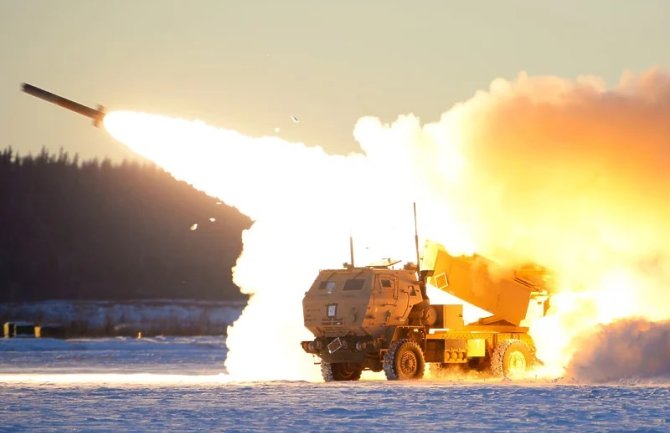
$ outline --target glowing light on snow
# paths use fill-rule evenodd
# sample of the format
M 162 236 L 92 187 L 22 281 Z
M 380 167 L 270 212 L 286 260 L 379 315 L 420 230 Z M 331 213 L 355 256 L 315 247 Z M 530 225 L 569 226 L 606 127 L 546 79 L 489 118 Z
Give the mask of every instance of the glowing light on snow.
M 509 267 L 533 261 L 554 271 L 556 290 L 548 316 L 530 326 L 547 375 L 560 375 L 580 348 L 577 337 L 593 330 L 595 326 L 635 315 L 657 321 L 670 317 L 670 200 L 670 148 L 670 76 L 656 69 L 640 75 L 626 74 L 612 90 L 592 76 L 571 81 L 553 77 L 529 77 L 522 72 L 515 81 L 495 80 L 488 89 L 444 113 L 438 122 L 423 124 L 414 115 L 406 115 L 387 125 L 374 118 L 359 119 L 354 132 L 363 152 L 346 156 L 328 155 L 321 149 L 270 137 L 253 138 L 196 122 L 138 113 L 118 112 L 107 114 L 104 124 L 114 137 L 183 180 L 235 207 L 256 221 L 243 236 L 244 250 L 235 269 L 235 282 L 254 297 L 228 337 L 231 350 L 226 366 L 235 378 L 319 378 L 311 358 L 299 350 L 298 341 L 311 338 L 302 325 L 301 299 L 319 268 L 338 267 L 348 259 L 348 235 L 354 234 L 358 264 L 386 257 L 413 259 L 411 202 L 418 202 L 421 236 L 444 244 L 452 254 L 477 252 Z
M 9 385 L 58 385 L 72 386 L 87 385 L 98 386 L 106 384 L 111 385 L 138 386 L 166 386 L 189 385 L 219 385 L 233 382 L 232 378 L 226 374 L 210 375 L 181 375 L 138 373 L 133 374 L 121 373 L 117 374 L 111 373 L 56 374 L 0 374 L 0 384 Z

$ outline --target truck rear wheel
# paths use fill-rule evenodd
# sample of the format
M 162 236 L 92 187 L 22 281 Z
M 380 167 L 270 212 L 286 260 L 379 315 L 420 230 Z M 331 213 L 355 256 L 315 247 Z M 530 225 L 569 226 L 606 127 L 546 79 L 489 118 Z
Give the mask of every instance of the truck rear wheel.
M 494 376 L 503 377 L 509 379 L 518 379 L 523 377 L 531 365 L 533 357 L 530 349 L 527 344 L 520 340 L 510 339 L 498 344 L 495 348 L 491 358 L 491 371 Z
M 392 343 L 383 360 L 383 369 L 388 380 L 403 380 L 420 379 L 423 377 L 425 368 L 425 359 L 421 348 L 416 342 L 406 339 L 401 339 Z
M 327 382 L 336 381 L 354 381 L 359 380 L 362 372 L 362 364 L 345 362 L 341 363 L 330 363 L 323 361 L 321 364 L 321 371 L 323 379 Z

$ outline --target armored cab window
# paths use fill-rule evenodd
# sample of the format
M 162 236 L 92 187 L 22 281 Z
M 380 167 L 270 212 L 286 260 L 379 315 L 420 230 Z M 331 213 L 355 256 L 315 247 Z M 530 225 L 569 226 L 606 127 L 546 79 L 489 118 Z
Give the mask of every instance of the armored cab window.
M 378 283 L 377 290 L 379 290 L 382 297 L 397 299 L 398 297 L 398 291 L 397 282 L 395 278 L 389 275 L 380 275 L 378 278 Z
M 344 286 L 344 290 L 358 290 L 362 289 L 365 283 L 365 279 L 350 279 L 346 281 Z
M 336 286 L 336 282 L 334 281 L 322 281 L 319 286 L 319 290 L 324 290 L 328 292 L 326 293 L 331 293 L 335 290 Z

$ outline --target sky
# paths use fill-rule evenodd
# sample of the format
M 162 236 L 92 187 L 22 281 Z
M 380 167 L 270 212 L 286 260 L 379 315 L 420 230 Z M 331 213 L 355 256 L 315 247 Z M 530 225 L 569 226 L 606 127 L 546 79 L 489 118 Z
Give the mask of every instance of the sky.
M 669 27 L 670 2 L 605 0 L 545 2 L 516 0 L 502 1 L 438 1 L 342 0 L 336 1 L 110 0 L 0 0 L 0 148 L 11 147 L 22 154 L 61 149 L 82 158 L 134 159 L 134 154 L 83 117 L 19 92 L 24 81 L 90 106 L 102 104 L 109 110 L 133 110 L 199 120 L 251 136 L 276 135 L 290 141 L 322 146 L 328 153 L 345 154 L 360 149 L 352 134 L 356 120 L 370 114 L 390 123 L 400 114 L 414 113 L 425 122 L 434 121 L 455 104 L 486 88 L 496 78 L 514 79 L 521 70 L 531 75 L 555 75 L 571 79 L 583 75 L 596 75 L 613 85 L 625 71 L 641 72 L 653 67 L 670 68 Z

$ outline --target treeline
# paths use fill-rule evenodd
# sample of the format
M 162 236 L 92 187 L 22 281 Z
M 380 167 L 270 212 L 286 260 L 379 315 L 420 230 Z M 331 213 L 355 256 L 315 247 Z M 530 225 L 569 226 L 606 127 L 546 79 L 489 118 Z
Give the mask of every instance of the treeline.
M 174 178 L 163 170 L 149 163 L 127 162 L 113 164 L 108 160 L 81 161 L 63 152 L 53 155 L 43 150 L 39 155 L 21 157 L 8 149 L 0 152 L 0 302 L 17 302 L 62 299 L 82 300 L 181 299 L 235 300 L 244 298 L 232 281 L 231 269 L 241 251 L 241 231 L 250 226 L 250 220 L 233 208 L 221 204 L 215 199 Z

